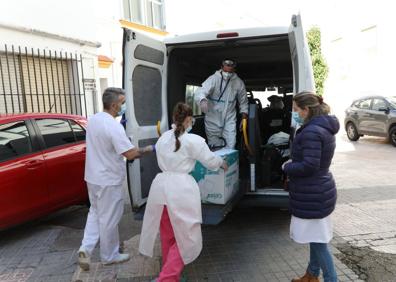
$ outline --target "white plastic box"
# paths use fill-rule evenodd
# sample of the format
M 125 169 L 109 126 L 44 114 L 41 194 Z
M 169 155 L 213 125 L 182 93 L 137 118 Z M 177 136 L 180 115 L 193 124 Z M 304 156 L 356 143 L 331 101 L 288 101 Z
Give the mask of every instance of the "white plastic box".
M 198 160 L 191 174 L 197 182 L 199 186 L 201 195 L 201 200 L 203 203 L 222 204 L 226 204 L 233 195 L 238 191 L 239 185 L 239 156 L 237 150 L 227 149 L 222 149 L 215 152 L 215 154 L 220 156 L 227 161 L 229 168 L 226 173 L 222 168 L 217 171 L 211 171 L 205 168 Z

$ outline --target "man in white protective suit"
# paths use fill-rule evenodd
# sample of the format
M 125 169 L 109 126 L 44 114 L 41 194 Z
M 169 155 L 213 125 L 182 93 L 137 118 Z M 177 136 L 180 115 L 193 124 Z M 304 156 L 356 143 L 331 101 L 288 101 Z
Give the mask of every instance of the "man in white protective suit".
M 221 69 L 217 71 L 203 82 L 202 87 L 197 90 L 195 94 L 195 101 L 200 107 L 202 112 L 205 113 L 205 126 L 209 147 L 224 147 L 234 149 L 236 142 L 236 125 L 237 119 L 236 106 L 238 101 L 239 107 L 239 111 L 243 119 L 248 119 L 248 101 L 244 82 L 239 78 L 235 72 L 236 65 L 235 61 L 226 59 L 222 63 Z
M 100 241 L 100 256 L 103 264 L 119 263 L 129 259 L 129 254 L 120 254 L 119 249 L 120 244 L 119 240 L 118 225 L 123 213 L 124 204 L 123 201 L 123 184 L 126 174 L 126 168 L 124 158 L 132 160 L 141 156 L 146 152 L 153 150 L 149 146 L 142 149 L 135 148 L 127 137 L 124 129 L 120 123 L 116 121 L 115 117 L 120 116 L 125 112 L 125 93 L 123 89 L 117 88 L 108 88 L 104 91 L 102 99 L 104 111 L 96 114 L 88 120 L 88 126 L 86 132 L 86 149 L 85 180 L 87 184 L 90 203 L 91 204 L 88 215 L 83 238 L 81 246 L 78 253 L 78 260 L 80 267 L 84 270 L 89 270 L 90 257 L 98 241 Z

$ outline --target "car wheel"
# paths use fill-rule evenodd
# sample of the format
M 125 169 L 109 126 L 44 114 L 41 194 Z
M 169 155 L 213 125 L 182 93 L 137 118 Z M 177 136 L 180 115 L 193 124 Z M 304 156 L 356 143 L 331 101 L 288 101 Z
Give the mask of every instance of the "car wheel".
M 351 122 L 349 122 L 346 126 L 346 130 L 349 140 L 353 141 L 357 141 L 360 137 L 360 136 L 357 131 L 356 126 Z
M 389 138 L 392 144 L 392 145 L 396 147 L 396 126 L 393 126 L 390 130 L 389 134 Z

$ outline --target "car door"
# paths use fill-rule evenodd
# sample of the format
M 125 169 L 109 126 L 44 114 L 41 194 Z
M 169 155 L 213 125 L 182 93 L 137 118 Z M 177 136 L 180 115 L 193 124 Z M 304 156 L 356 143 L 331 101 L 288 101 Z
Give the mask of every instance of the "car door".
M 85 142 L 81 140 L 78 143 L 69 120 L 62 118 L 43 118 L 35 119 L 35 126 L 41 137 L 40 140 L 44 149 L 43 154 L 45 162 L 47 174 L 47 180 L 50 200 L 54 209 L 65 206 L 74 202 L 78 202 L 83 200 L 86 192 L 84 181 L 84 158 Z
M 313 75 L 312 65 L 310 53 L 306 38 L 304 34 L 301 18 L 300 14 L 292 16 L 291 24 L 289 28 L 289 42 L 292 61 L 293 73 L 293 84 L 294 94 L 302 91 L 315 91 L 315 87 Z
M 126 92 L 126 103 L 127 107 L 126 112 L 126 133 L 135 146 L 142 147 L 148 145 L 155 144 L 159 136 L 158 131 L 162 132 L 168 129 L 166 86 L 166 70 L 167 60 L 166 51 L 164 43 L 137 31 L 125 28 L 123 40 L 123 87 Z M 155 154 L 151 154 L 140 159 L 127 163 L 128 187 L 131 198 L 131 203 L 134 210 L 138 209 L 146 202 L 152 180 L 159 171 Z M 156 128 L 159 123 L 159 130 Z
M 370 134 L 371 134 L 372 131 L 371 126 L 372 122 L 372 118 L 370 116 L 371 107 L 372 99 L 370 98 L 365 98 L 367 99 L 362 99 L 357 105 L 357 109 L 354 117 L 357 121 L 357 126 L 356 124 L 359 133 Z
M 14 225 L 36 217 L 47 212 L 49 199 L 48 191 L 45 180 L 45 170 L 44 159 L 37 141 L 34 130 L 29 120 L 17 120 L 10 122 L 0 124 L 0 177 L 1 181 L 0 190 L 0 229 Z
M 381 98 L 374 98 L 372 101 L 370 113 L 371 122 L 370 123 L 370 128 L 374 133 L 378 135 L 387 136 L 387 122 L 389 118 L 389 106 L 387 102 L 383 99 Z

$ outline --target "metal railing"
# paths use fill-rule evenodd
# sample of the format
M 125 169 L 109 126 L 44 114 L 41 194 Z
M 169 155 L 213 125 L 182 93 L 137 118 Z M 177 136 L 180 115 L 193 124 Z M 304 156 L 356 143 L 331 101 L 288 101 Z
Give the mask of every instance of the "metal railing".
M 24 48 L 4 45 L 4 51 L 0 51 L 0 114 L 35 112 L 76 114 L 79 115 L 87 116 L 87 108 L 84 84 L 84 73 L 83 69 L 82 56 L 66 52 L 36 49 L 24 47 Z

